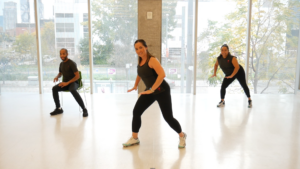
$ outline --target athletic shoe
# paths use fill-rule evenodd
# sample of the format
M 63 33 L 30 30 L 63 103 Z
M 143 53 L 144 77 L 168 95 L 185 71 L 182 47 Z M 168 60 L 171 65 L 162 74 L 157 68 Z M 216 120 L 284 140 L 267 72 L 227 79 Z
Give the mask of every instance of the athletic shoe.
M 52 112 L 49 114 L 52 116 L 59 114 L 62 114 L 63 113 L 63 109 L 62 108 L 58 109 L 60 108 L 57 108 Z
M 83 109 L 83 117 L 87 117 L 88 116 L 88 112 L 87 109 Z
M 218 105 L 216 106 L 219 107 L 224 107 L 225 105 L 225 101 L 220 101 Z
M 137 139 L 139 138 L 135 139 L 132 137 L 125 143 L 123 143 L 123 146 L 126 147 L 132 146 L 140 143 L 139 139 Z
M 252 108 L 252 100 L 248 100 L 248 108 Z
M 185 135 L 183 137 L 179 137 L 179 143 L 178 148 L 185 148 L 186 144 L 186 140 L 187 136 L 186 133 L 182 133 Z

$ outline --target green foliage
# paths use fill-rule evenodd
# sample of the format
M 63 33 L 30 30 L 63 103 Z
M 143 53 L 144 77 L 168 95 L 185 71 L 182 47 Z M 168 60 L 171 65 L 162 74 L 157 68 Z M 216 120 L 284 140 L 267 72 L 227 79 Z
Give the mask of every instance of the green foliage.
M 10 33 L 4 33 L 4 32 L 0 34 L 0 43 L 8 42 L 12 42 L 13 40 L 13 38 L 8 34 Z
M 166 31 L 169 32 L 168 33 L 167 37 L 168 39 L 172 39 L 173 37 L 171 34 L 171 32 L 175 29 L 177 24 L 177 20 L 175 18 L 176 12 L 177 0 L 163 0 L 162 3 L 162 38 L 162 42 L 165 43 L 166 43 Z M 167 26 L 167 30 L 166 29 L 166 25 Z M 168 21 L 168 25 L 165 24 L 167 24 Z
M 93 60 L 96 65 L 110 64 L 119 67 L 125 67 L 126 64 L 130 63 L 133 65 L 135 65 L 137 61 L 137 57 L 135 53 L 133 44 L 137 37 L 138 28 L 137 21 L 137 0 L 124 0 L 120 1 L 110 0 L 96 0 L 92 2 L 92 13 L 93 19 L 92 23 L 93 27 Z M 169 34 L 174 29 L 176 25 L 175 16 L 175 8 L 178 1 L 170 0 L 165 0 L 163 1 L 164 12 L 162 18 L 162 23 L 164 28 L 166 23 L 166 19 L 165 14 L 168 14 L 168 30 Z M 81 52 L 80 58 L 82 64 L 87 65 L 89 62 L 89 49 L 88 45 L 89 45 L 88 39 L 81 39 L 80 43 L 78 47 Z M 88 25 L 87 22 L 83 22 L 82 25 Z M 162 29 L 163 33 L 167 30 L 163 30 Z M 163 37 L 164 42 L 165 37 Z
M 31 57 L 33 57 L 33 55 L 36 55 L 36 43 L 35 34 L 26 32 L 16 37 L 16 40 L 13 45 L 14 45 L 14 47 L 15 51 L 21 54 L 31 54 Z
M 55 42 L 55 36 L 54 23 L 52 22 L 47 22 L 45 24 L 41 30 L 41 49 L 42 56 L 46 55 L 50 55 L 50 56 L 54 57 L 56 53 Z
M 125 66 L 129 59 L 129 64 L 133 59 L 134 53 L 129 49 L 133 48 L 133 42 L 138 38 L 136 37 L 137 31 L 137 1 L 135 0 L 113 1 L 115 0 L 98 0 L 93 2 L 92 6 L 93 16 L 93 48 L 94 64 L 107 64 L 120 65 Z M 80 57 L 81 57 L 82 64 L 88 64 L 88 58 L 89 54 L 88 47 L 88 39 L 82 39 L 80 42 L 79 49 L 82 53 Z M 85 21 L 84 25 L 88 24 Z

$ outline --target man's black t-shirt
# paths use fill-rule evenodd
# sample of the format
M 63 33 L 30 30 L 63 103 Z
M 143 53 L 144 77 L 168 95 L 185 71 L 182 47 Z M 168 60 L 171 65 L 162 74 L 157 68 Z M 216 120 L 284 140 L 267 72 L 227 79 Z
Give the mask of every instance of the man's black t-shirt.
M 75 62 L 69 59 L 68 60 L 67 62 L 62 62 L 60 63 L 59 72 L 62 73 L 63 77 L 63 82 L 67 82 L 71 80 L 71 79 L 75 77 L 75 72 L 78 72 L 77 66 Z

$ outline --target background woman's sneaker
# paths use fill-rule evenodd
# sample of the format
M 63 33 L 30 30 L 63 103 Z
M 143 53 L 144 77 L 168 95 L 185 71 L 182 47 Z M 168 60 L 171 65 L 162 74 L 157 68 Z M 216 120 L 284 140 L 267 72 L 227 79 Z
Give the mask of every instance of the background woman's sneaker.
M 252 108 L 252 100 L 248 100 L 248 108 Z
M 186 140 L 187 136 L 186 133 L 182 133 L 185 135 L 183 137 L 179 137 L 179 143 L 178 148 L 185 148 L 186 144 Z
M 137 139 L 139 138 L 135 139 L 132 137 L 125 143 L 123 143 L 123 146 L 126 147 L 135 145 L 140 143 L 139 139 Z
M 57 108 L 52 112 L 49 114 L 51 115 L 54 116 L 52 115 L 62 114 L 63 113 L 63 109 L 61 108 Z
M 216 106 L 219 107 L 224 107 L 225 105 L 225 101 L 220 101 L 218 105 Z
M 83 109 L 83 117 L 87 117 L 88 116 L 88 112 L 87 109 Z

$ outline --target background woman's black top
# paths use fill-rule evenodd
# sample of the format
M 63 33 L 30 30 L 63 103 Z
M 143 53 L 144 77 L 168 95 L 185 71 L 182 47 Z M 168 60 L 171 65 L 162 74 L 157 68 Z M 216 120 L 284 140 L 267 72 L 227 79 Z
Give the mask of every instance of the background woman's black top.
M 221 54 L 217 59 L 220 66 L 220 67 L 226 76 L 230 76 L 233 72 L 235 67 L 234 66 L 232 63 L 233 56 L 234 58 L 235 56 L 230 55 L 229 53 L 228 56 L 225 58 L 221 57 L 223 56 Z

